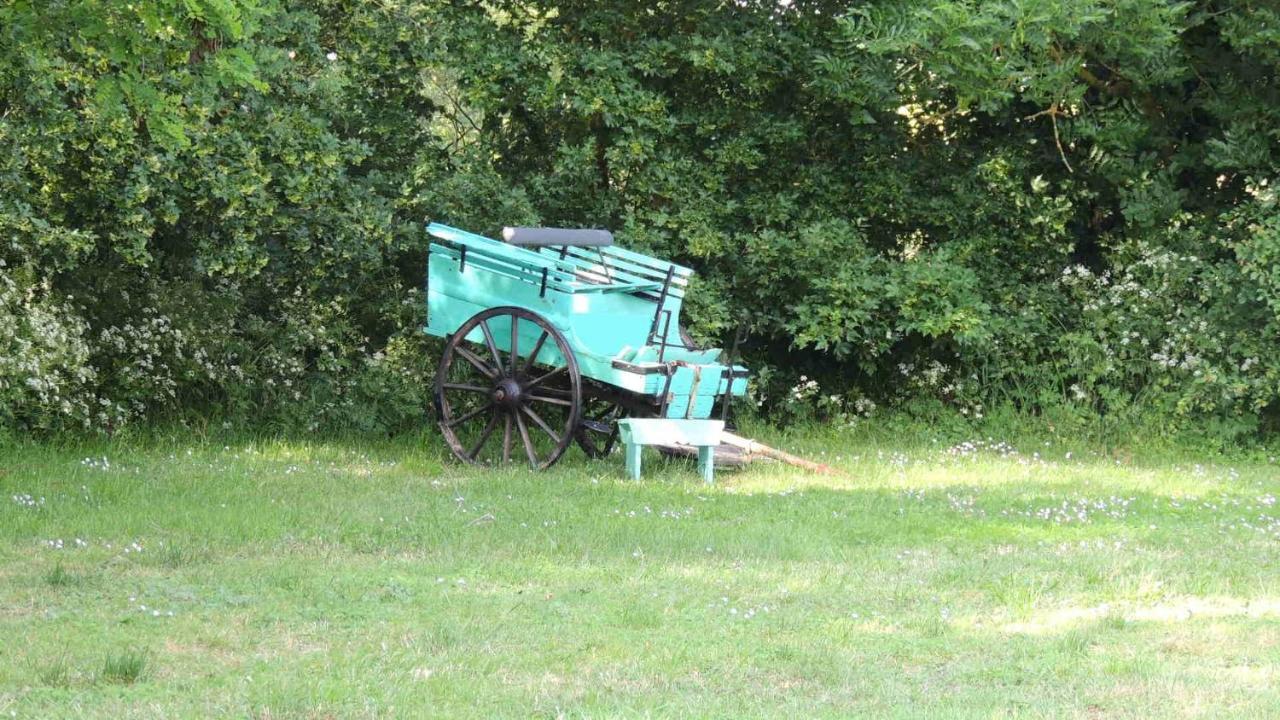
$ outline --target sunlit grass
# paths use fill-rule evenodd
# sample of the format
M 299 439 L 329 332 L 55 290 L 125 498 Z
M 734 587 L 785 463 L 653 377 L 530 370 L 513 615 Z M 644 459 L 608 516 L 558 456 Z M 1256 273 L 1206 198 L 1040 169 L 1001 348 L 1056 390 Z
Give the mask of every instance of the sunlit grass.
M 693 463 L 647 460 L 642 483 L 624 481 L 620 458 L 590 462 L 575 453 L 550 472 L 484 471 L 454 466 L 431 435 L 383 442 L 163 441 L 59 447 L 21 446 L 0 454 L 0 717 L 180 717 L 633 716 L 1260 717 L 1280 715 L 1280 468 L 1274 461 L 1171 453 L 1163 459 L 1015 437 L 945 441 L 926 432 L 878 438 L 826 430 L 770 438 L 837 466 L 833 476 L 806 475 L 775 464 L 719 474 L 716 486 L 701 485 Z

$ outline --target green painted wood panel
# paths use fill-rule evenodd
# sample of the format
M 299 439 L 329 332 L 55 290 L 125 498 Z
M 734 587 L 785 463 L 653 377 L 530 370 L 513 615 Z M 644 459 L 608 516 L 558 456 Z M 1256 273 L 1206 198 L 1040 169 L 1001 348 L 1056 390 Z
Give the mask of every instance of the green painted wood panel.
M 657 306 L 656 300 L 636 292 L 635 282 L 598 283 L 576 275 L 582 259 L 560 260 L 549 255 L 434 223 L 428 232 L 445 242 L 430 244 L 427 273 L 427 333 L 442 337 L 450 335 L 475 314 L 492 307 L 513 306 L 536 312 L 564 335 L 577 360 L 583 376 L 658 400 L 664 391 L 670 396 L 667 418 L 706 418 L 716 411 L 715 399 L 727 389 L 738 397 L 746 392 L 746 380 L 737 377 L 731 385 L 723 379 L 727 368 L 718 362 L 721 351 L 668 347 L 662 353 L 664 362 L 679 361 L 669 381 L 665 374 L 641 374 L 617 368 L 612 362 L 616 359 L 645 366 L 657 365 L 660 348 L 647 342 Z M 665 326 L 667 343 L 677 342 L 681 298 L 670 294 L 662 306 L 672 319 Z M 510 327 L 506 318 L 495 318 L 488 323 L 499 351 L 510 353 Z M 516 341 L 523 355 L 535 345 L 541 332 L 531 323 L 521 323 Z M 537 362 L 560 366 L 565 362 L 553 344 L 544 344 Z M 671 264 L 628 252 L 619 255 L 632 264 L 644 261 L 659 269 Z M 465 339 L 482 346 L 485 339 L 478 329 Z M 644 281 L 641 276 L 627 272 L 617 280 Z M 683 276 L 690 271 L 679 267 Z

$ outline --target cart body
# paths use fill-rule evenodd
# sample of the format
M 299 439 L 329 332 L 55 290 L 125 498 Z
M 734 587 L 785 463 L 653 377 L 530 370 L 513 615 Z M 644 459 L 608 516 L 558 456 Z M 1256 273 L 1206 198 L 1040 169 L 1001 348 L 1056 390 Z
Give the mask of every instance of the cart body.
M 692 270 L 612 245 L 588 246 L 554 243 L 554 230 L 548 243 L 524 246 L 504 242 L 433 222 L 426 230 L 436 240 L 430 244 L 427 275 L 427 334 L 448 338 L 476 314 L 494 307 L 518 307 L 542 317 L 562 334 L 576 360 L 577 369 L 597 390 L 621 393 L 628 407 L 653 417 L 707 419 L 718 410 L 718 399 L 746 394 L 746 368 L 722 363 L 720 349 L 698 349 L 683 341 L 679 323 L 682 303 Z M 495 316 L 488 325 L 491 340 L 503 354 L 511 350 L 510 322 Z M 542 344 L 532 362 L 553 367 L 565 365 L 565 359 L 554 344 Z M 518 323 L 515 340 L 519 349 L 532 348 L 538 340 L 536 326 Z M 481 346 L 487 343 L 479 328 L 473 328 L 464 339 Z

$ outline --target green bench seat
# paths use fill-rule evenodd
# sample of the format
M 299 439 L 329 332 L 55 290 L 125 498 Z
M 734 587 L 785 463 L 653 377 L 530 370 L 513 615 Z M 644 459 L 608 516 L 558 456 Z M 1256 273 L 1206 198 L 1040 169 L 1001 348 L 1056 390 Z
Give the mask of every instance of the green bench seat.
M 626 468 L 629 476 L 635 481 L 641 477 L 641 452 L 644 445 L 685 445 L 698 447 L 699 465 L 704 481 L 712 484 L 714 471 L 714 450 L 720 443 L 725 422 L 717 420 L 655 418 L 627 418 L 619 421 L 620 437 L 624 444 Z

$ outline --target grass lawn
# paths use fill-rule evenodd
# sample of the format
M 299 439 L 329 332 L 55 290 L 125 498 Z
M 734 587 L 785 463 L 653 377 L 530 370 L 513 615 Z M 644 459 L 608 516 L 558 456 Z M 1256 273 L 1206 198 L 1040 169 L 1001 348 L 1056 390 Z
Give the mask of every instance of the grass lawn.
M 590 462 L 575 450 L 550 472 L 468 470 L 447 461 L 434 435 L 383 443 L 226 440 L 0 448 L 0 718 L 233 716 L 253 718 L 474 717 L 1278 717 L 1280 702 L 1280 464 L 1269 458 L 1130 457 L 1040 440 L 1005 438 L 959 445 L 920 434 L 893 438 L 815 431 L 796 438 L 763 437 L 831 461 L 844 473 L 821 478 L 774 465 L 720 473 L 715 487 L 701 485 L 693 464 L 648 456 L 642 483 L 623 481 L 621 457 Z

